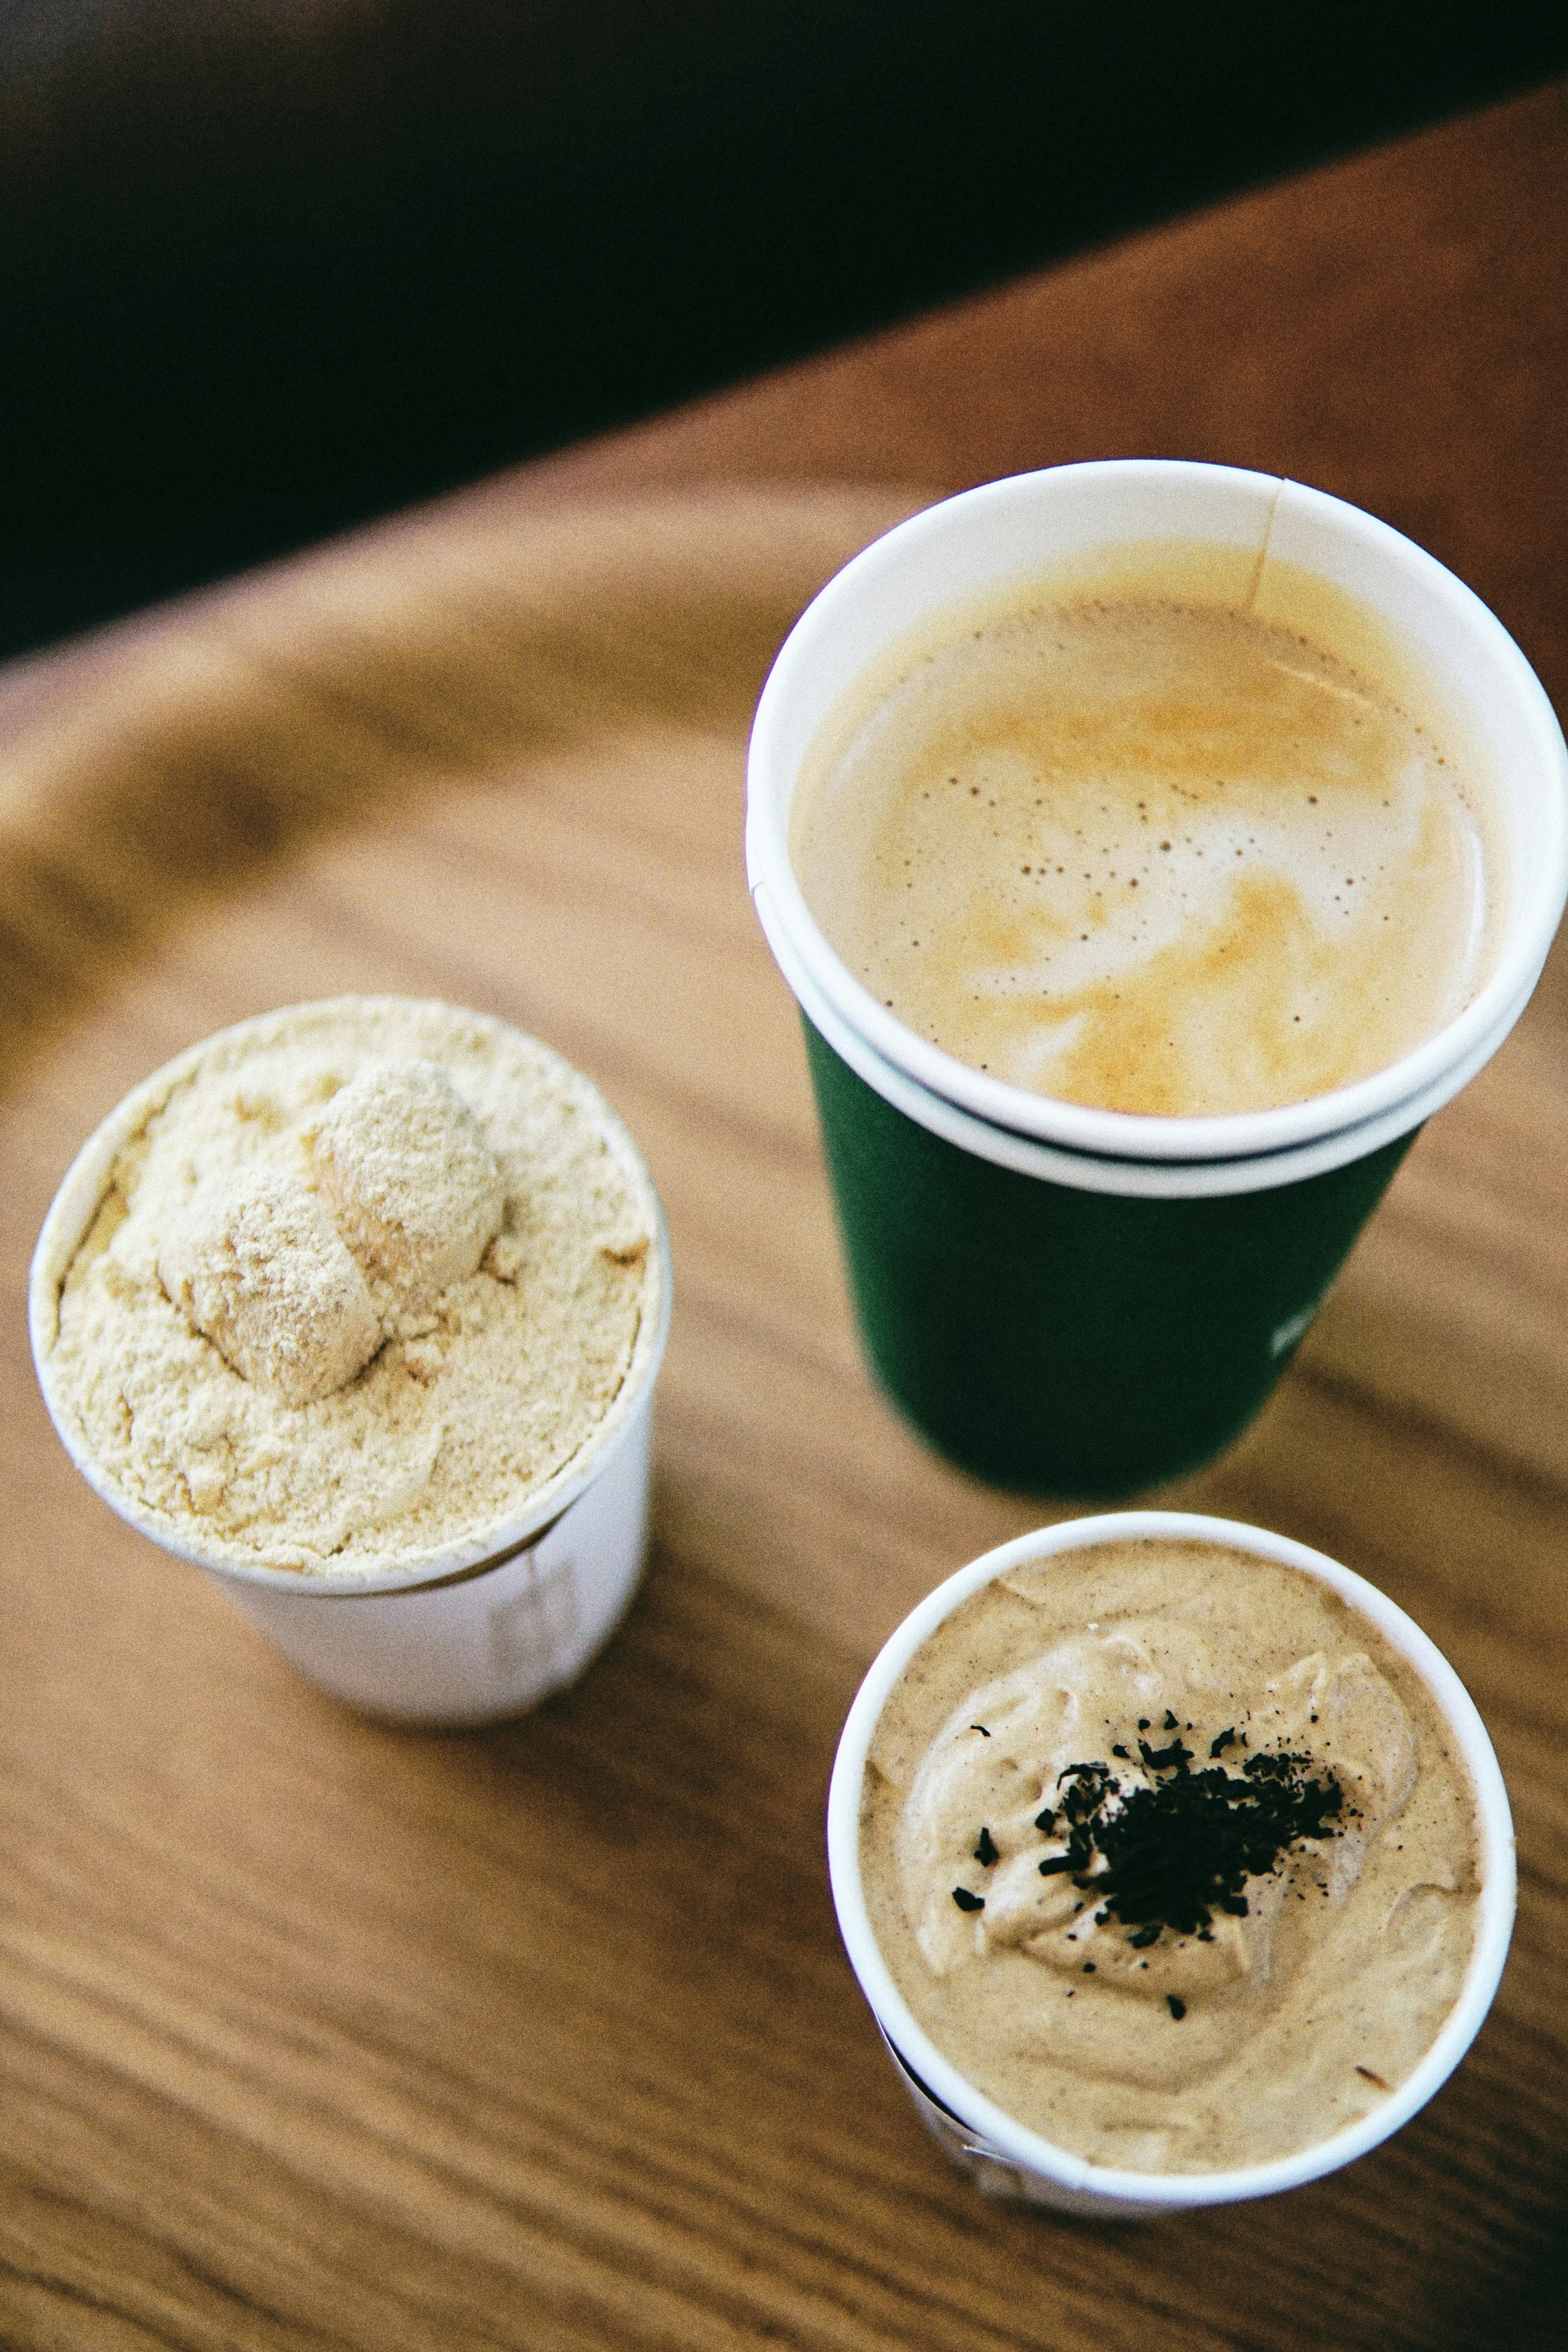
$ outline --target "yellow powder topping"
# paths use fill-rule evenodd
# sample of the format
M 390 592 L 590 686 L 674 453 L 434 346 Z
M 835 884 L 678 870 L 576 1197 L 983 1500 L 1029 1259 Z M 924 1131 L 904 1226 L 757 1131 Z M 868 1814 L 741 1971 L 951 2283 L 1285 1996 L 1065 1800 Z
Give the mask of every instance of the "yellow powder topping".
M 319 1201 L 298 1178 L 282 1170 L 254 1168 L 217 1176 L 197 1186 L 185 1218 L 161 1244 L 156 1268 L 163 1288 L 235 1371 L 289 1405 L 300 1405 L 335 1391 L 360 1371 L 382 1342 L 382 1330 L 363 1275 Z
M 353 998 L 289 1009 L 215 1039 L 154 1083 L 108 1175 L 97 1212 L 59 1279 L 58 1328 L 41 1366 L 58 1417 L 98 1478 L 152 1533 L 206 1558 L 324 1574 L 404 1566 L 452 1541 L 506 1527 L 574 1463 L 616 1403 L 640 1343 L 662 1313 L 658 1202 L 631 1140 L 590 1084 L 551 1051 L 504 1024 L 437 1003 Z
M 410 1060 L 367 1071 L 337 1094 L 308 1141 L 310 1162 L 322 1198 L 372 1288 L 388 1292 L 404 1311 L 422 1309 L 452 1283 L 472 1274 L 500 1225 L 505 1198 L 500 1178 L 478 1122 L 438 1065 Z

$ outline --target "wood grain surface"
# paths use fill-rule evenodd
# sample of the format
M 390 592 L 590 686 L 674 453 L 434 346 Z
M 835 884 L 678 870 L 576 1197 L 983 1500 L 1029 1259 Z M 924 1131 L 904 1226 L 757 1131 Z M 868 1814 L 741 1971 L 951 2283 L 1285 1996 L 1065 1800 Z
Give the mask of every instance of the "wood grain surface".
M 1568 1786 L 1561 1696 L 1568 1671 L 1568 968 L 1561 950 L 1516 1036 L 1420 1140 L 1273 1402 L 1240 1445 L 1162 1498 L 1261 1521 L 1323 1547 L 1384 1586 L 1454 1658 L 1492 1729 L 1519 1817 L 1522 1899 L 1513 1956 L 1492 2021 L 1450 2085 L 1384 2150 L 1287 2200 L 1121 2230 L 1068 2223 L 981 2200 L 928 2143 L 882 2053 L 837 1943 L 822 1855 L 821 1809 L 837 1729 L 865 1659 L 912 1601 L 963 1559 L 1046 1515 L 945 1468 L 903 1431 L 862 1370 L 847 1311 L 794 1012 L 752 923 L 739 861 L 744 731 L 767 658 L 804 600 L 856 547 L 934 490 L 1087 453 L 1172 452 L 1283 469 L 1358 499 L 1425 541 L 1497 606 L 1561 702 L 1568 679 L 1563 415 L 1568 90 L 1560 89 L 1215 213 L 0 674 L 0 1243 L 5 1266 L 0 1807 L 0 2342 L 98 2347 L 1542 2347 L 1562 2343 L 1568 2163 Z M 655 1548 L 630 1622 L 576 1689 L 503 1730 L 440 1738 L 367 1724 L 303 1685 L 206 1582 L 121 1528 L 72 1475 L 35 1395 L 21 1310 L 32 1236 L 74 1147 L 130 1084 L 193 1037 L 266 1005 L 350 988 L 444 993 L 533 1028 L 599 1080 L 643 1140 L 669 1212 L 679 1296 L 657 1433 Z

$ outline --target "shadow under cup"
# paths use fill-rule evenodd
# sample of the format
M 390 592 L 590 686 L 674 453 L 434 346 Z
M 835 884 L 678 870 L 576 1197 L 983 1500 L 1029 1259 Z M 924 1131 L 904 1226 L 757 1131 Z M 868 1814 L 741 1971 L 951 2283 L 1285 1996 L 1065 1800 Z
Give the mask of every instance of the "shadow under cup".
M 866 550 L 819 594 L 784 644 L 760 701 L 748 764 L 747 862 L 757 916 L 799 1006 L 859 1328 L 874 1370 L 908 1419 L 947 1456 L 989 1480 L 1024 1492 L 1090 1499 L 1121 1497 L 1205 1462 L 1245 1428 L 1265 1401 L 1424 1119 L 1468 1082 L 1502 1042 L 1531 994 L 1568 896 L 1568 751 L 1541 685 L 1500 623 L 1456 577 L 1394 530 L 1341 501 L 1271 477 L 1178 461 L 1113 461 L 1058 468 L 986 486 L 921 513 Z M 1440 719 L 1485 754 L 1506 919 L 1491 975 L 1457 1020 L 1374 1077 L 1269 1111 L 1164 1118 L 1090 1108 L 1034 1095 L 967 1066 L 902 1025 L 845 968 L 807 909 L 789 857 L 790 807 L 815 739 L 859 676 L 945 607 L 1162 541 L 1199 544 L 1258 582 L 1274 562 L 1366 605 L 1433 681 Z

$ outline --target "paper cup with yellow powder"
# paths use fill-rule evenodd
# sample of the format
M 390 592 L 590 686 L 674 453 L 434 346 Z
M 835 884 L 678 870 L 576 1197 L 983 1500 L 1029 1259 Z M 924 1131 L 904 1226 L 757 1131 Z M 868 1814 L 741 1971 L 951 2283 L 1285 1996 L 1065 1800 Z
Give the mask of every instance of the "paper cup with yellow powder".
M 476 1724 L 517 1713 L 574 1679 L 612 1633 L 635 1588 L 646 1544 L 652 1399 L 670 1315 L 669 1255 L 660 1205 L 637 1146 L 595 1087 L 551 1050 L 500 1022 L 435 1002 L 346 997 L 268 1013 L 195 1046 L 135 1088 L 90 1138 L 61 1184 L 35 1251 L 29 1299 L 33 1349 L 45 1400 L 72 1461 L 112 1509 L 166 1549 L 203 1568 L 309 1678 L 354 1706 L 412 1723 Z
M 759 921 L 800 1009 L 853 1293 L 868 1358 L 896 1403 L 945 1453 L 984 1478 L 1041 1495 L 1118 1498 L 1205 1461 L 1258 1412 L 1418 1129 L 1496 1051 L 1530 997 L 1568 891 L 1568 755 L 1540 682 L 1491 613 L 1435 560 L 1375 519 L 1302 485 L 1211 465 L 1125 460 L 1066 467 L 984 486 L 920 514 L 861 553 L 807 608 L 779 656 L 755 716 L 748 779 L 747 866 Z

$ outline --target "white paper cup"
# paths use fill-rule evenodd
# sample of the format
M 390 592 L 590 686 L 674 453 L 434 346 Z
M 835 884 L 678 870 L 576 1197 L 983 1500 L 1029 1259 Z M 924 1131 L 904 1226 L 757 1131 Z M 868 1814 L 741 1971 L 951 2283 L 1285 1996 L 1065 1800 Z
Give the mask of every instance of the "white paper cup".
M 988 2192 L 1093 2219 L 1147 2218 L 1275 2194 L 1339 2169 L 1385 2140 L 1426 2103 L 1463 2057 L 1487 2015 L 1506 1961 L 1517 1899 L 1514 1838 L 1508 1796 L 1489 1736 L 1461 1680 L 1426 1635 L 1378 1589 L 1327 1557 L 1276 1533 L 1218 1518 L 1172 1512 L 1124 1512 L 1066 1522 L 1018 1538 L 969 1564 L 932 1591 L 895 1632 L 874 1662 L 848 1714 L 836 1758 L 826 1817 L 829 1870 L 839 1926 L 852 1967 L 907 2090 L 938 2143 Z M 1059 1554 L 1138 1538 L 1208 1541 L 1282 1563 L 1321 1580 L 1357 1609 L 1416 1670 L 1436 1701 L 1474 1783 L 1479 1835 L 1481 1889 L 1475 1942 L 1458 1999 L 1418 2067 L 1373 2114 L 1309 2149 L 1249 2168 L 1205 2173 L 1142 2174 L 1098 2167 L 1018 2124 L 963 2077 L 919 2025 L 896 1985 L 871 1931 L 859 1870 L 860 1804 L 867 1757 L 884 1704 L 919 1647 L 961 1602 L 1003 1572 Z
M 652 1409 L 651 1373 L 638 1402 L 596 1456 L 593 1477 L 574 1501 L 489 1566 L 386 1591 L 291 1587 L 208 1570 L 233 1602 L 276 1643 L 308 1679 L 363 1710 L 407 1722 L 457 1727 L 510 1717 L 573 1683 L 608 1642 L 636 1591 L 646 1547 Z
M 314 1574 L 224 1559 L 178 1540 L 109 1479 L 79 1438 L 54 1391 L 50 1358 L 61 1281 L 97 1212 L 110 1171 L 125 1143 L 215 1045 L 267 1029 L 280 1017 L 270 1013 L 205 1040 L 170 1062 L 133 1090 L 90 1136 L 64 1178 L 43 1225 L 31 1265 L 29 1315 L 35 1364 L 47 1407 L 76 1469 L 120 1517 L 164 1549 L 201 1568 L 309 1680 L 365 1712 L 410 1724 L 458 1727 L 508 1718 L 571 1684 L 606 1643 L 630 1602 L 646 1553 L 653 1396 L 668 1330 L 672 1290 L 668 1234 L 652 1181 L 628 1129 L 599 1097 L 603 1129 L 645 1184 L 655 1223 L 646 1307 L 625 1381 L 608 1410 L 574 1455 L 517 1512 L 380 1569 Z

